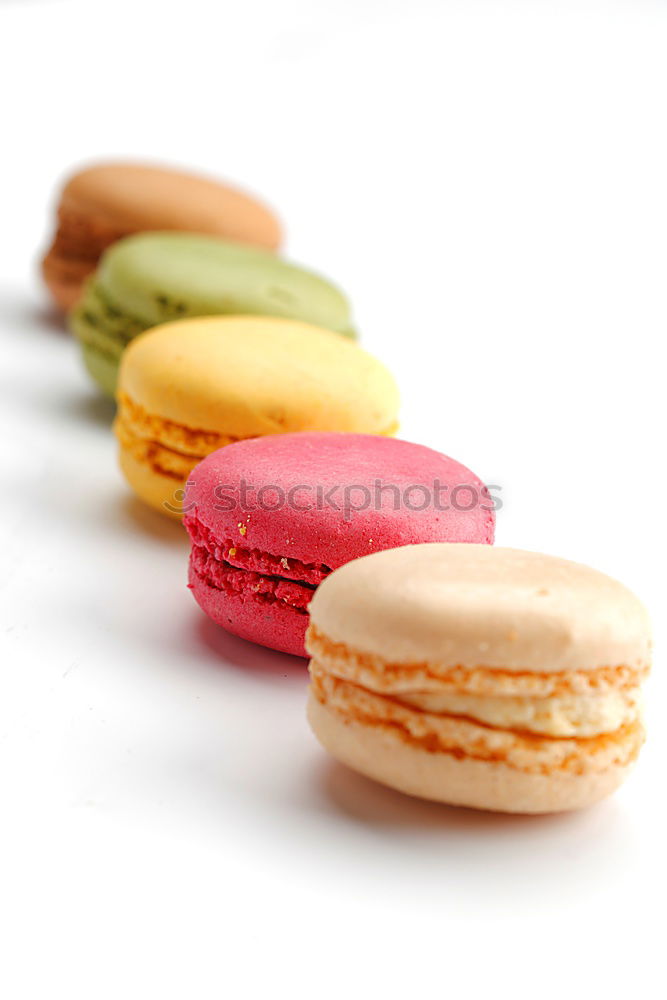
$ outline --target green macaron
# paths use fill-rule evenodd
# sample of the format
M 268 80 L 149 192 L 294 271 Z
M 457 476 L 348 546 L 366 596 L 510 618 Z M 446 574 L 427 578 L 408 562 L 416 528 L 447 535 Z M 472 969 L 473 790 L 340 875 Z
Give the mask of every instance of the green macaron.
M 356 335 L 351 323 L 349 303 L 340 290 L 323 278 L 261 249 L 223 241 L 217 238 L 173 232 L 139 234 L 120 240 L 106 251 L 95 274 L 87 282 L 82 298 L 70 314 L 70 326 L 81 343 L 85 365 L 94 379 L 109 396 L 114 394 L 121 355 L 129 342 L 146 329 L 179 318 L 213 315 L 262 315 L 296 320 L 327 328 L 349 337 Z

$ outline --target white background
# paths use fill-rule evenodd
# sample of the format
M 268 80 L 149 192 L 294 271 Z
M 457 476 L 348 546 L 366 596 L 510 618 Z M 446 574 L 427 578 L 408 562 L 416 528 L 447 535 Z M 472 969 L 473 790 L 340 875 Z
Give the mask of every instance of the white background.
M 181 529 L 131 499 L 116 468 L 110 406 L 87 383 L 72 340 L 53 323 L 34 265 L 47 240 L 57 184 L 82 159 L 121 155 L 199 167 L 262 193 L 286 220 L 289 255 L 332 276 L 351 294 L 365 345 L 396 371 L 403 391 L 402 434 L 451 454 L 503 489 L 496 541 L 584 560 L 624 580 L 648 602 L 660 638 L 664 600 L 664 348 L 667 313 L 667 12 L 663 3 L 370 2 L 30 2 L 0 4 L 1 175 L 0 296 L 2 334 L 2 665 L 0 680 L 2 994 L 9 999 L 291 997 L 659 996 L 664 995 L 665 781 L 664 673 L 660 643 L 648 694 L 650 737 L 635 775 L 613 799 L 587 812 L 550 818 L 495 817 L 413 801 L 364 780 L 327 760 L 304 723 L 304 663 L 245 644 L 207 623 L 185 588 L 187 547 Z

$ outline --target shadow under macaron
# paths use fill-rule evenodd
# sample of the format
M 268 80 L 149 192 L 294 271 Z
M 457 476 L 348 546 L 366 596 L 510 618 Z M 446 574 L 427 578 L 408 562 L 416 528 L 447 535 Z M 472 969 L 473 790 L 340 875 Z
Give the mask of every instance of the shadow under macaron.
M 167 518 L 157 511 L 144 503 L 130 492 L 118 497 L 117 510 L 120 519 L 131 529 L 142 533 L 162 542 L 182 545 L 184 549 L 189 549 L 190 542 L 181 520 Z
M 84 420 L 104 428 L 111 428 L 116 412 L 116 405 L 113 399 L 94 392 L 86 392 L 73 395 L 64 396 L 56 402 L 59 410 L 64 416 L 80 421 Z
M 308 679 L 307 666 L 307 659 L 276 651 L 241 638 L 227 631 L 207 617 L 204 613 L 197 609 L 196 619 L 192 625 L 197 639 L 208 651 L 213 652 L 222 667 L 230 667 L 268 679 L 291 676 L 302 676 L 305 685 Z
M 616 808 L 611 800 L 581 810 L 544 814 L 515 814 L 481 810 L 420 799 L 380 784 L 333 759 L 326 759 L 316 778 L 324 796 L 337 810 L 351 819 L 370 826 L 398 830 L 414 829 L 468 832 L 485 836 L 529 831 L 533 834 L 541 830 L 573 829 L 577 824 L 592 822 L 606 810 Z
M 320 775 L 320 783 L 325 797 L 338 809 L 350 818 L 370 825 L 398 829 L 412 828 L 429 829 L 445 828 L 458 830 L 485 831 L 502 829 L 529 824 L 538 826 L 542 823 L 553 822 L 553 816 L 520 815 L 490 812 L 429 801 L 416 798 L 378 783 L 334 760 L 327 760 Z
M 8 283 L 3 283 L 0 292 L 0 298 L 3 304 L 3 317 L 13 325 L 21 328 L 25 331 L 35 329 L 40 332 L 47 329 L 55 333 L 64 335 L 71 340 L 66 318 L 56 307 L 51 305 L 47 299 L 28 297 L 21 294 Z
M 9 277 L 0 276 L 0 301 L 2 305 L 2 317 L 7 324 L 17 328 L 29 335 L 33 332 L 38 335 L 46 329 L 66 336 L 66 340 L 71 340 L 65 316 L 51 303 L 46 293 L 38 289 L 31 283 L 23 283 Z
M 58 334 L 66 335 L 69 339 L 70 335 L 66 319 L 66 315 L 56 309 L 55 307 L 48 304 L 41 304 L 31 308 L 27 312 L 27 317 L 30 321 L 38 323 L 43 328 L 47 328 Z

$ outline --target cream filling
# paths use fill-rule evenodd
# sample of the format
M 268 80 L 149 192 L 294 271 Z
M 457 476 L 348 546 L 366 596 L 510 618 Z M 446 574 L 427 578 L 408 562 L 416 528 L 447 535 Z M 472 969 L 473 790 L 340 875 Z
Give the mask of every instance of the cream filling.
M 219 433 L 191 428 L 163 418 L 150 415 L 121 391 L 118 395 L 118 411 L 113 430 L 123 449 L 136 461 L 153 469 L 156 473 L 175 479 L 186 480 L 194 467 L 211 452 L 239 439 Z
M 506 669 L 495 667 L 454 665 L 440 662 L 398 663 L 386 660 L 379 656 L 350 649 L 345 644 L 328 639 L 311 620 L 306 637 L 306 647 L 312 657 L 333 675 L 376 692 L 399 698 L 412 693 L 463 694 L 480 698 L 514 697 L 521 699 L 548 699 L 573 696 L 597 698 L 608 692 L 638 690 L 650 669 L 648 663 L 633 666 L 621 665 L 600 667 L 590 670 L 539 673 L 534 670 Z
M 503 696 L 495 697 L 482 697 L 463 693 L 435 692 L 402 692 L 398 699 L 401 703 L 432 714 L 468 718 L 495 728 L 527 732 L 556 738 L 573 737 L 587 738 L 615 731 L 638 720 L 641 713 L 641 692 L 637 688 L 614 691 L 608 691 L 599 695 L 570 695 L 548 698 L 534 698 Z
M 397 706 L 431 716 L 471 722 L 491 729 L 553 739 L 590 739 L 633 726 L 641 721 L 642 699 L 640 683 L 648 668 L 631 670 L 625 667 L 601 668 L 592 671 L 561 674 L 514 673 L 488 668 L 447 667 L 439 664 L 392 664 L 366 654 L 352 651 L 330 640 L 311 623 L 306 638 L 313 676 L 325 675 L 376 696 L 383 696 Z
M 408 706 L 404 701 L 373 693 L 326 673 L 316 661 L 310 661 L 311 689 L 315 698 L 348 722 L 379 729 L 429 753 L 446 753 L 461 759 L 466 758 L 503 763 L 527 773 L 544 774 L 563 772 L 577 775 L 602 772 L 611 767 L 626 766 L 636 757 L 643 741 L 643 729 L 640 720 L 607 733 L 589 737 L 554 738 L 540 734 L 488 726 L 463 716 L 437 715 Z
M 211 452 L 240 439 L 215 431 L 193 428 L 159 416 L 150 414 L 127 395 L 121 389 L 118 393 L 118 410 L 117 425 L 126 437 L 148 442 L 170 450 L 187 457 L 192 457 L 196 463 Z

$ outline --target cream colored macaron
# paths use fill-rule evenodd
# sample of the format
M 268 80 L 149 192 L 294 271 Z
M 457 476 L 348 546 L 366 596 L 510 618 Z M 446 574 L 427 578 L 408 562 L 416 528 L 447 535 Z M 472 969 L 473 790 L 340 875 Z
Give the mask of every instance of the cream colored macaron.
M 208 454 L 230 443 L 254 437 L 300 431 L 336 431 L 392 435 L 397 428 L 398 390 L 393 377 L 378 360 L 341 335 L 306 323 L 270 317 L 218 316 L 181 320 L 157 326 L 133 340 L 122 357 L 117 395 L 118 412 L 114 427 L 120 446 L 120 464 L 126 478 L 139 497 L 162 512 L 180 517 L 185 484 L 193 468 Z
M 587 566 L 536 553 L 471 544 L 425 544 L 380 552 L 352 562 L 335 571 L 319 587 L 311 604 L 306 646 L 311 656 L 310 722 L 321 743 L 339 760 L 370 777 L 409 794 L 447 803 L 508 812 L 542 813 L 584 807 L 611 793 L 623 781 L 643 742 L 639 685 L 650 669 L 650 623 L 642 603 L 620 583 Z

